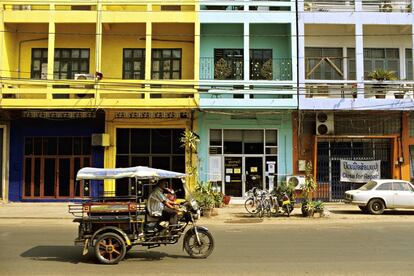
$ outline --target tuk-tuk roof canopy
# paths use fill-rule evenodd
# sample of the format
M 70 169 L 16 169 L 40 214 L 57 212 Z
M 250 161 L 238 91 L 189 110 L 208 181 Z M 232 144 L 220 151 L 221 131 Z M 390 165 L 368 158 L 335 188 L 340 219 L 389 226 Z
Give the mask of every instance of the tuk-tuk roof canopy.
M 114 168 L 110 169 L 87 167 L 83 168 L 78 171 L 76 179 L 79 180 L 94 180 L 115 179 L 126 178 L 149 179 L 176 178 L 185 178 L 186 174 L 170 171 L 142 166 L 135 166 L 137 167 L 119 168 Z

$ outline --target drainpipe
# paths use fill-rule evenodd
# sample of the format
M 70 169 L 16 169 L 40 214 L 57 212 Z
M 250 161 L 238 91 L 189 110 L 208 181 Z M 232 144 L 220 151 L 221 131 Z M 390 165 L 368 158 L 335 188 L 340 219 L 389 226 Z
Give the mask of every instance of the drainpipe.
M 20 64 L 21 60 L 21 48 L 23 43 L 38 41 L 48 40 L 48 38 L 38 38 L 36 39 L 22 40 L 19 42 L 18 59 L 18 79 L 20 79 L 21 68 Z

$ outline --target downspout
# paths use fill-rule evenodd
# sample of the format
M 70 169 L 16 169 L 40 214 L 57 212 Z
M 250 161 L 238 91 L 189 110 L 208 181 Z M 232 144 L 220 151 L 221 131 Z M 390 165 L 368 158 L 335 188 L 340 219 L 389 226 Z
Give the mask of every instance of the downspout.
M 295 23 L 296 33 L 296 80 L 297 100 L 297 148 L 297 153 L 298 155 L 301 149 L 301 143 L 299 138 L 300 136 L 300 129 L 299 127 L 301 123 L 300 108 L 299 109 L 300 97 L 300 79 L 299 72 L 300 74 L 299 65 L 300 60 L 299 57 L 299 52 L 300 54 L 299 47 L 299 17 L 298 6 L 299 8 L 298 1 L 300 0 L 296 0 L 295 3 L 295 17 L 296 25 Z
M 48 38 L 38 38 L 36 39 L 22 40 L 19 42 L 18 59 L 18 79 L 20 79 L 21 73 L 21 64 L 20 66 L 21 60 L 21 48 L 23 43 L 30 42 L 39 41 L 48 40 Z

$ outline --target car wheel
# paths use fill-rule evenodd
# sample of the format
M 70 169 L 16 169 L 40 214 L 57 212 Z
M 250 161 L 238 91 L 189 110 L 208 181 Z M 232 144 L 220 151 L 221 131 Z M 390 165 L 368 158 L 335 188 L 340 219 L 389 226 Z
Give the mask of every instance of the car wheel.
M 385 208 L 385 206 L 384 202 L 380 199 L 372 199 L 368 204 L 368 209 L 369 213 L 376 215 L 379 215 L 383 213 Z
M 363 213 L 365 214 L 368 213 L 368 209 L 367 206 L 358 206 L 359 208 L 362 212 Z

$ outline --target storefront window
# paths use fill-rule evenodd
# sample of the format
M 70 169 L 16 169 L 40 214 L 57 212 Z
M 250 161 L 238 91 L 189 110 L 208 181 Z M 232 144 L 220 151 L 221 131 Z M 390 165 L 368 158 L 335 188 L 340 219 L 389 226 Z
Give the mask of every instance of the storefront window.
M 117 152 L 116 157 L 116 167 L 147 166 L 156 168 L 181 172 L 185 172 L 185 149 L 181 146 L 180 137 L 184 129 L 145 129 L 137 128 L 133 129 L 125 128 L 118 128 L 116 139 Z M 116 181 L 116 195 L 121 196 L 130 194 L 130 187 L 127 179 L 120 179 Z M 184 191 L 182 185 L 181 180 L 177 179 L 172 179 L 172 186 L 175 191 L 179 190 L 177 193 L 178 197 L 184 197 Z

